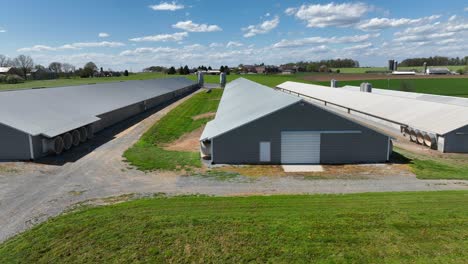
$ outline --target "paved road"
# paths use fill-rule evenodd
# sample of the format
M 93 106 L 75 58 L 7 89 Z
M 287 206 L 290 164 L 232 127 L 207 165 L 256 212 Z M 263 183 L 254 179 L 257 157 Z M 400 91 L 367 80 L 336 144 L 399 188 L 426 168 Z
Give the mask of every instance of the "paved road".
M 308 193 L 342 193 L 365 192 L 468 189 L 468 181 L 456 181 L 440 180 L 434 181 L 418 180 L 412 175 L 387 176 L 383 177 L 375 176 L 368 179 L 356 180 L 308 180 L 298 177 L 264 177 L 253 180 L 241 178 L 226 181 L 198 176 L 181 176 L 159 172 L 145 173 L 129 168 L 122 160 L 122 153 L 138 139 L 146 129 L 173 108 L 188 98 L 184 98 L 156 112 L 142 120 L 134 119 L 119 126 L 107 130 L 100 134 L 96 138 L 75 151 L 64 156 L 62 160 L 52 159 L 40 160 L 42 164 L 36 163 L 1 164 L 20 168 L 20 172 L 16 173 L 0 172 L 0 242 L 15 234 L 62 212 L 74 204 L 91 199 L 135 193 L 195 194 L 199 193 L 215 195 L 277 194 Z

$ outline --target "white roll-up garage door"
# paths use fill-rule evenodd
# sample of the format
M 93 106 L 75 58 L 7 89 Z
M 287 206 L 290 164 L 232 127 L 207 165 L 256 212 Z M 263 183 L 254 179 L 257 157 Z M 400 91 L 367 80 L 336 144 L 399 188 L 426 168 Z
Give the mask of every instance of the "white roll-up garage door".
M 283 131 L 281 134 L 281 162 L 284 164 L 316 164 L 320 163 L 320 133 L 316 132 L 306 131 Z

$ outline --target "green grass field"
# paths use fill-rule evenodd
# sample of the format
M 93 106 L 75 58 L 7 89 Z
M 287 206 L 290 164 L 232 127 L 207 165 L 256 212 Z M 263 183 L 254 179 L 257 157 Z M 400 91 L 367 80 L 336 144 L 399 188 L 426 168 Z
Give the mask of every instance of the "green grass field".
M 177 107 L 172 110 L 158 122 L 151 127 L 141 138 L 138 142 L 124 153 L 124 156 L 131 165 L 135 166 L 141 170 L 176 170 L 189 169 L 195 167 L 201 167 L 200 154 L 196 152 L 168 151 L 163 148 L 164 144 L 172 142 L 176 140 L 186 133 L 193 131 L 207 123 L 212 118 L 206 118 L 194 119 L 195 116 L 206 113 L 215 112 L 222 94 L 222 89 L 214 89 L 211 93 L 201 92 L 194 95 Z
M 458 155 L 459 154 L 448 155 L 439 157 L 419 154 L 395 147 L 394 152 L 397 158 L 394 162 L 401 162 L 408 163 L 412 172 L 420 179 L 453 179 L 468 180 L 468 157 L 462 154 Z
M 468 258 L 468 192 L 464 191 L 442 192 L 376 193 L 368 194 L 293 196 L 239 197 L 181 197 L 144 199 L 107 206 L 84 209 L 57 217 L 35 227 L 15 237 L 0 245 L 0 263 L 465 263 Z
M 452 79 L 407 79 L 403 80 L 399 79 L 381 80 L 370 80 L 348 81 L 339 81 L 339 86 L 351 85 L 355 86 L 359 86 L 362 82 L 366 81 L 372 84 L 373 87 L 382 89 L 401 90 L 412 92 L 432 94 L 463 97 L 468 97 L 468 78 L 454 78 Z M 329 82 L 321 82 L 318 84 L 329 86 Z

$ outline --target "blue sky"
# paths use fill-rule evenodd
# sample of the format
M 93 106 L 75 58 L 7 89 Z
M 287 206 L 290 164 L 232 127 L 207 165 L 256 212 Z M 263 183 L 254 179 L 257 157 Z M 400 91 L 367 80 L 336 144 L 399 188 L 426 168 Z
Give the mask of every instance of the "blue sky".
M 67 62 L 80 67 L 88 61 L 94 61 L 100 66 L 117 70 L 129 69 L 136 71 L 151 65 L 176 66 L 184 65 L 195 66 L 209 64 L 213 66 L 261 63 L 274 64 L 303 60 L 313 60 L 337 58 L 354 58 L 366 66 L 384 66 L 389 58 L 400 60 L 416 56 L 468 56 L 468 2 L 460 0 L 440 1 L 275 1 L 204 1 L 148 1 L 95 0 L 67 1 L 62 0 L 34 1 L 18 0 L 12 1 L 0 0 L 0 53 L 12 57 L 22 54 L 31 55 L 36 63 L 47 65 L 53 61 Z

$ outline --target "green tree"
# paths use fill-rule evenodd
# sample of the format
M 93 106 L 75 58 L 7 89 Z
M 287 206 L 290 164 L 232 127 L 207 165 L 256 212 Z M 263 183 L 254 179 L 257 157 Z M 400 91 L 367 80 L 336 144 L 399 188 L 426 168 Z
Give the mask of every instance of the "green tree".
M 93 76 L 95 72 L 97 72 L 98 69 L 95 63 L 91 62 L 87 62 L 89 63 L 86 63 L 82 71 L 81 72 L 80 76 L 83 78 L 88 78 Z
M 168 71 L 167 74 L 172 75 L 176 74 L 176 70 L 175 67 L 171 66 Z

